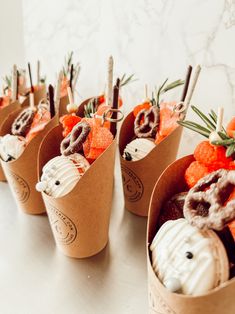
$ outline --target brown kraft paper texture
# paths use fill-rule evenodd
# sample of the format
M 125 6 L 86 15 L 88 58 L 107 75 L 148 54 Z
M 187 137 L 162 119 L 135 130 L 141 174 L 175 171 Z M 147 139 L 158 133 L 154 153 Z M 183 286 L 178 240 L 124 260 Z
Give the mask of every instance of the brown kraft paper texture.
M 122 177 L 124 194 L 125 208 L 135 214 L 141 216 L 147 216 L 148 214 L 149 202 L 153 188 L 160 175 L 169 164 L 175 160 L 177 154 L 182 132 L 182 128 L 179 126 L 150 152 L 147 156 L 140 160 L 136 161 L 126 161 L 122 156 L 124 150 L 127 144 L 132 141 L 135 135 L 133 130 L 134 120 L 135 119 L 132 111 L 125 119 L 122 124 L 119 137 L 119 148 Z
M 1 131 L 1 127 L 6 118 L 8 117 L 10 113 L 20 108 L 20 103 L 17 101 L 16 101 L 1 109 L 0 110 L 0 129 Z M 6 181 L 6 179 L 2 168 L 0 164 L 0 182 L 5 181 Z
M 44 129 L 35 136 L 26 147 L 24 151 L 20 157 L 16 160 L 8 162 L 5 162 L 1 160 L 1 164 L 14 197 L 18 208 L 24 212 L 30 214 L 40 214 L 45 212 L 45 207 L 40 193 L 36 191 L 35 186 L 37 182 L 37 156 L 40 145 L 44 137 L 51 128 L 58 124 L 58 114 L 55 117 L 51 119 Z M 1 133 L 0 135 L 4 135 L 10 133 L 12 124 L 14 120 L 22 109 L 19 109 L 10 114 L 3 124 L 1 129 Z
M 71 257 L 82 258 L 94 255 L 102 250 L 106 245 L 108 241 L 108 236 L 110 216 L 112 202 L 116 140 L 113 142 L 100 157 L 96 160 L 86 172 L 71 192 L 64 196 L 58 198 L 54 198 L 42 193 L 54 237 L 58 248 L 66 255 Z M 41 176 L 43 166 L 51 159 L 56 156 L 60 155 L 60 144 L 62 140 L 62 127 L 59 125 L 51 130 L 44 139 L 41 145 L 38 160 L 39 160 L 38 167 L 39 179 Z
M 205 314 L 235 314 L 235 308 L 234 296 L 235 286 L 235 278 L 228 281 L 221 286 L 204 295 L 193 297 L 169 292 L 158 279 L 153 270 L 151 264 L 151 255 L 149 249 L 149 247 L 157 231 L 156 227 L 159 213 L 163 204 L 167 200 L 173 195 L 186 190 L 186 187 L 183 179 L 185 171 L 189 164 L 194 160 L 192 155 L 182 158 L 172 163 L 162 174 L 156 184 L 153 191 L 150 203 L 147 232 L 147 257 L 148 279 L 149 301 L 149 313 L 152 314 Z

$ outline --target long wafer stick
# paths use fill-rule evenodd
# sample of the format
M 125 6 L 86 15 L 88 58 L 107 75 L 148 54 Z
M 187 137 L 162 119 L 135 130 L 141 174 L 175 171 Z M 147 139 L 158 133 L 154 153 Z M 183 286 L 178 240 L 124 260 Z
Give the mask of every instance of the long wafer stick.
M 29 95 L 30 109 L 35 110 L 34 94 L 34 93 L 31 92 Z
M 37 86 L 41 85 L 40 84 L 40 62 L 38 59 L 37 64 Z
M 224 109 L 223 107 L 219 107 L 218 110 L 217 117 L 216 132 L 220 132 L 222 129 L 223 117 L 224 113 Z
M 70 104 L 74 104 L 74 101 L 71 89 L 70 87 L 67 87 L 68 96 L 69 98 L 69 102 Z
M 109 57 L 108 66 L 108 76 L 107 89 L 106 100 L 106 104 L 111 106 L 112 104 L 113 88 L 113 57 L 111 56 Z
M 14 63 L 13 67 L 12 78 L 12 102 L 15 102 L 17 98 L 17 67 Z
M 189 105 L 195 89 L 198 79 L 199 76 L 201 71 L 201 67 L 202 66 L 198 65 L 197 66 L 195 69 L 192 80 L 185 99 L 184 104 L 186 109 L 186 111 Z

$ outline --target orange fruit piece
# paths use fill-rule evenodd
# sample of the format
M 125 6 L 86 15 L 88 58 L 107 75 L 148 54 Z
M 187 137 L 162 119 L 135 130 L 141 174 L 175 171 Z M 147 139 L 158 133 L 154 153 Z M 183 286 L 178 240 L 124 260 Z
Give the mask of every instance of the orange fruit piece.
M 103 94 L 99 96 L 98 97 L 98 103 L 101 105 L 105 104 L 106 98 L 104 94 Z M 118 103 L 118 107 L 120 108 L 123 104 L 122 98 L 119 96 Z
M 42 131 L 50 120 L 51 118 L 50 112 L 48 110 L 44 110 L 41 112 L 37 112 L 35 115 L 29 131 L 28 132 L 26 136 L 26 140 L 28 144 L 40 131 Z
M 65 138 L 72 130 L 75 125 L 82 120 L 79 116 L 77 116 L 74 114 L 68 114 L 66 115 L 65 115 L 60 118 L 60 122 L 62 125 L 63 129 L 63 133 L 62 133 Z
M 174 112 L 173 110 L 176 104 L 176 102 L 171 102 L 167 103 L 165 102 L 160 104 L 160 118 L 159 129 L 156 135 L 156 138 L 155 143 L 157 144 L 159 143 L 166 137 L 171 133 L 178 127 L 178 123 L 177 122 L 179 119 L 179 114 Z
M 199 181 L 197 180 L 199 180 L 211 172 L 206 166 L 198 161 L 193 161 L 186 170 L 185 173 L 185 180 L 190 189 L 191 188 Z
M 233 117 L 230 121 L 227 126 L 226 131 L 229 137 L 235 138 L 235 117 Z
M 229 164 L 233 161 L 231 157 L 226 157 L 226 149 L 222 146 L 217 146 L 213 145 L 208 141 L 204 141 L 200 143 L 199 143 L 196 148 L 194 152 L 194 156 L 196 160 L 202 163 L 207 166 L 211 167 L 215 170 L 223 168 L 225 169 L 229 169 Z
M 90 133 L 89 133 L 87 138 L 83 145 L 83 149 L 85 157 L 88 159 L 97 159 L 112 142 L 113 140 L 113 136 L 111 132 L 105 127 L 101 127 L 99 119 L 91 118 L 84 118 L 81 120 L 85 121 L 84 120 L 90 125 L 91 129 Z
M 134 116 L 136 117 L 140 111 L 144 109 L 148 110 L 151 106 L 150 102 L 148 101 L 146 101 L 134 107 L 133 112 Z

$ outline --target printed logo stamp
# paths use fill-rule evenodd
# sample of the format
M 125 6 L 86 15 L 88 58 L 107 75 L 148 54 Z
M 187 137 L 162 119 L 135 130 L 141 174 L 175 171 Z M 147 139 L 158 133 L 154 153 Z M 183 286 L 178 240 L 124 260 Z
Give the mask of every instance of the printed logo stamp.
M 122 171 L 122 176 L 124 191 L 125 196 L 128 200 L 130 202 L 135 202 L 141 199 L 144 191 L 144 187 L 139 177 L 131 170 L 125 166 L 121 165 Z
M 14 189 L 15 195 L 16 197 L 19 202 L 24 203 L 28 200 L 30 194 L 30 190 L 29 186 L 25 180 L 21 177 L 13 172 L 10 172 L 10 176 L 9 177 L 11 184 L 13 191 Z
M 71 244 L 76 238 L 77 236 L 77 229 L 75 225 L 69 217 L 68 217 L 52 205 L 49 205 L 48 216 L 56 239 L 60 244 L 67 245 Z
M 149 306 L 150 314 L 166 314 L 164 313 L 171 314 L 176 314 L 176 312 L 169 306 L 156 289 L 152 286 L 150 286 L 149 297 Z

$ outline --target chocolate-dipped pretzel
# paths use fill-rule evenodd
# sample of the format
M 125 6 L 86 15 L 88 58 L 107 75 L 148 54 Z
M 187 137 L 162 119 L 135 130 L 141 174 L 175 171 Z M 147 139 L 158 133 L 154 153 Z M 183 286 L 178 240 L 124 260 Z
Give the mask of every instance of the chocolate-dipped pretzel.
M 193 188 L 191 188 L 186 197 L 184 207 L 184 216 L 192 225 L 196 226 L 201 229 L 207 229 L 209 228 L 217 230 L 222 230 L 226 224 L 235 219 L 235 200 L 229 200 L 229 197 L 235 186 L 235 171 L 231 171 L 220 169 L 206 176 L 200 180 L 198 182 Z M 203 214 L 199 209 L 202 205 L 204 208 Z
M 160 116 L 160 112 L 158 107 L 153 105 L 150 109 L 146 110 L 147 109 L 142 109 L 137 115 L 134 124 L 134 131 L 137 137 L 142 138 L 144 138 L 155 137 L 159 123 Z M 144 119 L 143 123 L 142 124 L 142 119 Z
M 89 133 L 91 128 L 87 122 L 83 121 L 76 124 L 73 128 L 70 134 L 66 137 L 64 139 L 61 143 L 60 150 L 62 155 L 67 156 L 78 152 L 82 149 L 82 145 L 85 141 Z
M 35 115 L 35 111 L 29 108 L 25 108 L 20 114 L 14 121 L 11 128 L 11 131 L 13 135 L 24 136 L 26 135 L 33 121 L 34 115 Z

